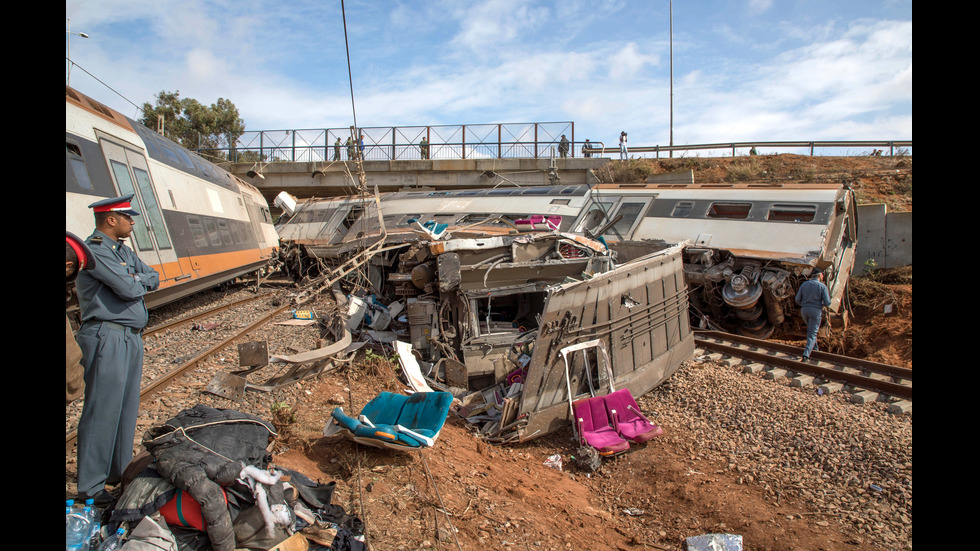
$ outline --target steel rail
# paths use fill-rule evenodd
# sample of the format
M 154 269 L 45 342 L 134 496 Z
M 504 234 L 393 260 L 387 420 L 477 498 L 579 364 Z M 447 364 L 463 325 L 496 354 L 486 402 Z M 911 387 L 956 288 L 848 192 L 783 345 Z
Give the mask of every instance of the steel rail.
M 719 332 L 709 332 L 695 331 L 695 345 L 726 354 L 785 368 L 794 372 L 810 375 L 829 381 L 840 382 L 854 387 L 872 390 L 903 399 L 912 401 L 912 370 L 895 366 L 844 356 L 814 351 L 811 355 L 811 362 L 796 360 L 789 357 L 774 355 L 765 351 L 795 355 L 799 354 L 800 349 L 793 346 Z M 850 368 L 903 380 L 907 380 L 908 384 L 878 379 L 859 373 L 848 372 L 839 368 Z M 814 360 L 831 363 L 838 367 L 826 367 L 811 363 Z M 733 344 L 725 344 L 719 341 L 727 341 Z
M 212 308 L 200 313 L 191 315 L 175 320 L 163 323 L 143 331 L 144 338 L 154 334 L 195 320 L 200 319 L 255 300 L 272 295 L 273 294 L 269 292 L 238 300 L 230 303 Z
M 173 370 L 155 380 L 140 390 L 140 403 L 143 403 L 159 391 L 164 388 L 187 371 L 195 367 L 202 361 L 230 344 L 235 340 L 265 324 L 275 316 L 290 308 L 293 304 L 287 303 L 265 315 L 241 330 L 219 342 Z M 77 430 L 73 430 L 66 435 L 66 448 L 70 448 L 77 439 Z

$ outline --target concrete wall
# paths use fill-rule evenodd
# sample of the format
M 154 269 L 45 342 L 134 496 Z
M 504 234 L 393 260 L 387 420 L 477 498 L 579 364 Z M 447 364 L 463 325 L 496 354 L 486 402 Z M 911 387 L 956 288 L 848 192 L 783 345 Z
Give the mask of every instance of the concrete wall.
M 886 204 L 858 205 L 859 232 L 855 263 L 853 273 L 858 274 L 864 273 L 866 261 L 873 259 L 877 268 L 893 268 L 912 264 L 912 212 L 900 212 L 888 213 Z

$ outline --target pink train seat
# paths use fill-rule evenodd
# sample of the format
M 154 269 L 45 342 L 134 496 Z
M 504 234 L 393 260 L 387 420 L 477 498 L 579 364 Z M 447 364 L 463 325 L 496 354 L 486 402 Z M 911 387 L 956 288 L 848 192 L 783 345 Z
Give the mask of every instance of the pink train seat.
M 640 411 L 629 389 L 624 388 L 601 397 L 606 408 L 612 418 L 618 434 L 624 439 L 633 443 L 644 443 L 663 433 L 662 428 L 648 420 Z
M 597 449 L 601 456 L 609 456 L 624 452 L 629 449 L 630 445 L 617 431 L 611 423 L 602 396 L 574 401 L 573 410 L 580 440 L 583 445 L 589 445 Z

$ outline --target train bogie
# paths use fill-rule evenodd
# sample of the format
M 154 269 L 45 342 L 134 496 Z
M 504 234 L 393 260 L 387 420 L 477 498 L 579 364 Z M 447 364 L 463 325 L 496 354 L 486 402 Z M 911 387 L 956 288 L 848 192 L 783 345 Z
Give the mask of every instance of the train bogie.
M 267 202 L 256 188 L 133 120 L 66 86 L 66 227 L 78 236 L 90 235 L 94 227 L 92 212 L 88 205 L 102 198 L 132 194 L 135 208 L 141 213 L 129 244 L 143 260 L 160 273 L 160 288 L 146 296 L 146 304 L 152 308 L 268 267 L 277 255 L 278 241 Z

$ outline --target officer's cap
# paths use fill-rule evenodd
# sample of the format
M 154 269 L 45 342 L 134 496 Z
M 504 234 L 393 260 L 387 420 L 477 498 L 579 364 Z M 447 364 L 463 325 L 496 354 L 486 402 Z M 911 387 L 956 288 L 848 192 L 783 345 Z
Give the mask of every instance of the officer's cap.
M 98 201 L 89 205 L 95 213 L 104 212 L 117 212 L 133 216 L 138 216 L 141 214 L 132 208 L 131 201 L 134 195 L 130 194 L 128 195 L 105 199 Z

